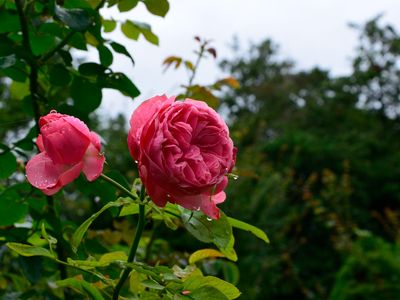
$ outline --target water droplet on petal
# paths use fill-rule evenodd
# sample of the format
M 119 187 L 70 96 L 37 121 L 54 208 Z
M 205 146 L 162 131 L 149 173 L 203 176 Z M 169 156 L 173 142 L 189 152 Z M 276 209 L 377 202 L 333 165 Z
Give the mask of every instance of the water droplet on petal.
M 52 113 L 57 113 L 57 111 L 53 109 L 49 112 Z
M 137 164 L 138 164 L 138 161 L 137 160 L 133 161 Z
M 200 207 L 198 207 L 197 206 L 196 211 L 200 211 Z
M 169 194 L 166 195 L 168 199 L 169 198 L 172 196 Z

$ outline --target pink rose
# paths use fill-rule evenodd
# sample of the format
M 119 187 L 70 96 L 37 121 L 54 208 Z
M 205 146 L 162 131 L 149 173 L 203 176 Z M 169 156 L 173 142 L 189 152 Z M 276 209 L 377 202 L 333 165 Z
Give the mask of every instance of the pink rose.
M 66 185 L 78 177 L 82 170 L 88 180 L 92 181 L 99 177 L 102 171 L 105 159 L 104 155 L 100 152 L 101 146 L 100 139 L 96 133 L 89 131 L 88 127 L 80 120 L 74 117 L 54 112 L 50 112 L 48 115 L 41 117 L 39 122 L 41 135 L 40 133 L 37 139 L 37 143 L 40 153 L 36 155 L 27 163 L 26 170 L 27 178 L 30 183 L 47 195 L 53 195 Z
M 153 202 L 162 207 L 168 202 L 175 203 L 192 210 L 201 210 L 210 217 L 215 219 L 219 219 L 219 210 L 216 205 L 224 201 L 226 197 L 224 190 L 228 182 L 227 174 L 231 171 L 235 163 L 237 150 L 234 146 L 229 134 L 228 127 L 218 114 L 203 102 L 189 99 L 175 102 L 175 97 L 168 98 L 164 95 L 152 98 L 142 103 L 134 112 L 130 121 L 131 128 L 128 137 L 128 146 L 133 159 L 138 162 L 140 176 Z

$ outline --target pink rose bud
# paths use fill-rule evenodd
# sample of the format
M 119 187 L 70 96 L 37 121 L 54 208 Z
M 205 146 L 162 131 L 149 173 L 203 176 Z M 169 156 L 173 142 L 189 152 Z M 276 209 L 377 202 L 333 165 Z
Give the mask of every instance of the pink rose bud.
M 219 219 L 220 213 L 216 204 L 223 202 L 226 197 L 224 190 L 228 182 L 227 173 L 231 172 L 235 163 L 237 150 L 234 146 L 229 134 L 228 127 L 219 115 L 204 102 L 188 99 L 184 101 L 175 101 L 174 97 L 168 98 L 164 95 L 154 97 L 142 103 L 134 112 L 130 121 L 131 127 L 128 136 L 128 146 L 133 159 L 138 162 L 140 176 L 150 197 L 157 206 L 163 207 L 167 202 L 176 203 L 190 210 L 200 210 L 213 219 Z
M 56 193 L 64 186 L 68 184 L 78 177 L 82 170 L 88 180 L 92 181 L 99 177 L 102 171 L 105 159 L 104 155 L 100 152 L 101 146 L 100 139 L 96 133 L 89 131 L 88 127 L 80 120 L 74 117 L 51 111 L 48 115 L 41 117 L 39 121 L 40 129 L 40 133 L 36 142 L 39 149 L 40 153 L 36 155 L 27 163 L 26 170 L 27 178 L 30 183 L 47 195 L 52 195 Z

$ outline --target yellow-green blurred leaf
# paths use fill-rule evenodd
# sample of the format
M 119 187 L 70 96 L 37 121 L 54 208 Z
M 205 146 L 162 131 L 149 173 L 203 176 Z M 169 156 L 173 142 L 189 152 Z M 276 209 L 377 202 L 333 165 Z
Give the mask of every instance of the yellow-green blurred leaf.
M 190 255 L 189 259 L 189 263 L 192 264 L 193 264 L 199 261 L 200 260 L 207 258 L 214 258 L 221 257 L 225 257 L 225 255 L 219 251 L 214 249 L 203 249 L 196 251 Z

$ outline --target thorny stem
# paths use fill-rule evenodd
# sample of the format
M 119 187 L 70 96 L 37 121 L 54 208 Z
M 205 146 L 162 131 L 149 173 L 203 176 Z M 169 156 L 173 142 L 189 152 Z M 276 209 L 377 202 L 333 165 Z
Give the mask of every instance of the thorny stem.
M 127 262 L 131 263 L 134 261 L 142 233 L 144 228 L 145 222 L 145 207 L 143 203 L 145 196 L 145 188 L 143 184 L 142 186 L 140 196 L 139 213 L 139 217 L 136 229 L 134 240 L 131 247 Z M 132 267 L 127 267 L 122 273 L 120 278 L 114 290 L 113 296 L 112 300 L 118 300 L 120 291 L 129 275 L 132 270 Z

